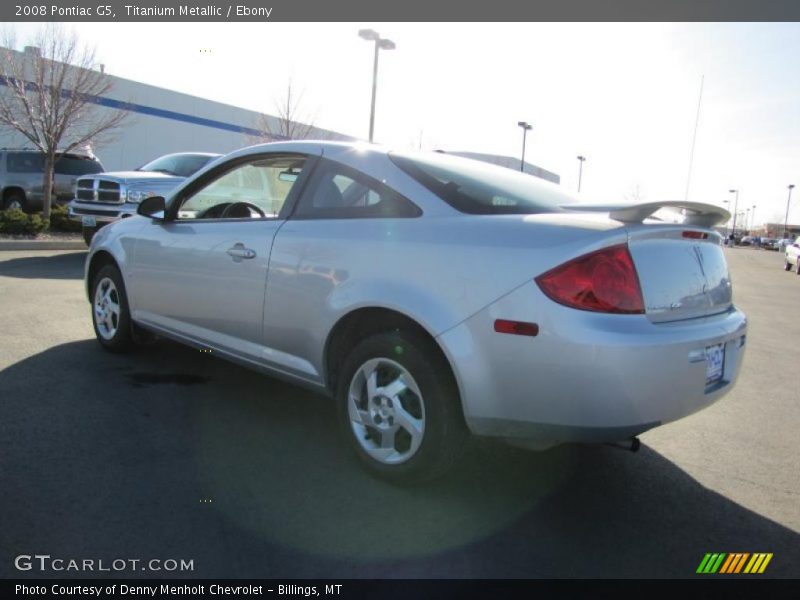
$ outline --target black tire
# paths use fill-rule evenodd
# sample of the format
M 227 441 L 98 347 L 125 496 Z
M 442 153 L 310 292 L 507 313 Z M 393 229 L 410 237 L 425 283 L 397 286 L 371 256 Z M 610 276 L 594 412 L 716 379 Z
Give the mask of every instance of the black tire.
M 12 192 L 3 200 L 3 210 L 9 210 L 14 208 L 18 208 L 28 213 L 28 205 L 26 199 L 24 195 L 17 192 Z
M 92 321 L 97 339 L 104 348 L 112 352 L 119 353 L 130 351 L 134 346 L 131 317 L 123 280 L 118 268 L 114 265 L 106 265 L 96 274 L 92 283 L 90 300 L 91 306 Z M 113 284 L 113 291 L 108 296 L 119 308 L 116 318 L 111 317 L 110 322 L 116 327 L 108 327 L 98 315 L 98 306 L 96 306 L 98 297 L 98 287 L 103 285 L 105 290 L 108 291 L 108 280 Z
M 449 365 L 431 341 L 418 334 L 404 331 L 395 331 L 374 335 L 360 342 L 347 356 L 342 366 L 336 392 L 341 431 L 360 460 L 372 474 L 393 483 L 414 483 L 431 480 L 445 473 L 456 461 L 468 436 L 456 384 Z M 366 384 L 359 384 L 356 375 L 363 374 L 363 367 L 376 358 L 385 362 L 388 369 L 398 364 L 410 376 L 421 394 L 421 399 L 409 389 L 394 397 L 395 403 L 399 397 L 404 409 L 422 416 L 423 427 L 416 450 L 407 429 L 391 434 L 392 448 L 400 455 L 405 453 L 409 456 L 397 464 L 388 464 L 370 455 L 361 444 L 376 444 L 380 433 L 372 421 L 370 426 L 352 421 L 350 411 L 350 392 L 351 384 L 361 389 L 357 406 L 365 412 L 378 403 L 369 403 Z M 383 421 L 384 425 L 394 422 L 391 418 Z M 404 443 L 410 447 L 395 450 Z M 380 385 L 388 385 L 386 380 Z
M 791 263 L 787 260 L 789 259 L 785 259 L 785 267 L 784 265 L 785 271 L 791 271 L 792 267 Z
M 91 242 L 96 232 L 97 232 L 97 228 L 93 227 L 82 227 L 82 233 L 85 244 L 86 243 L 87 247 L 91 245 Z

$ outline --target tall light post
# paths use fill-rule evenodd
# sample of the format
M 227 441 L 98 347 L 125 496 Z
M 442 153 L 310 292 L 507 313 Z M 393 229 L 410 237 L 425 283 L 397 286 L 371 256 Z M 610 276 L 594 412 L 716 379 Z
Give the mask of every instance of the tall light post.
M 578 188 L 577 190 L 579 194 L 581 189 L 582 175 L 582 171 L 583 163 L 585 162 L 586 158 L 585 156 L 579 155 L 578 154 L 577 158 L 579 162 L 579 173 Z
M 736 233 L 736 224 L 738 207 L 738 203 L 739 189 L 732 189 L 728 192 L 735 194 L 735 200 L 734 213 L 732 232 L 735 237 Z
M 793 183 L 788 186 L 788 194 L 786 211 L 785 216 L 784 228 L 784 232 L 783 237 L 786 238 L 788 237 L 788 215 L 791 197 L 792 191 L 795 186 Z
M 374 134 L 374 125 L 376 98 L 376 93 L 379 53 L 380 49 L 387 50 L 392 50 L 396 48 L 395 43 L 388 39 L 380 37 L 379 33 L 371 29 L 363 29 L 358 32 L 359 36 L 368 41 L 374 41 L 374 56 L 373 73 L 370 116 L 369 135 L 369 142 L 373 142 Z
M 526 137 L 528 131 L 532 129 L 532 125 L 531 125 L 524 121 L 519 121 L 517 125 L 523 129 L 523 138 L 520 171 L 524 172 L 525 157 Z
M 748 232 L 749 232 L 748 224 L 749 220 L 750 212 L 750 208 L 748 207 L 745 212 L 744 223 L 744 230 Z
M 755 228 L 755 213 L 757 205 L 753 205 L 752 207 L 750 228 L 752 232 Z

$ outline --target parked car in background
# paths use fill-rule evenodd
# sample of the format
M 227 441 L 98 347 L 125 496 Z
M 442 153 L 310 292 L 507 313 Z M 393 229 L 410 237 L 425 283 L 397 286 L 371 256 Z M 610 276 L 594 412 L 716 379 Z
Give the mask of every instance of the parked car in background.
M 339 424 L 355 454 L 372 473 L 396 481 L 422 480 L 441 474 L 455 459 L 468 433 L 505 438 L 542 449 L 564 442 L 625 442 L 635 447 L 637 434 L 701 410 L 720 399 L 734 386 L 744 357 L 747 317 L 734 306 L 728 267 L 714 227 L 731 216 L 718 206 L 680 201 L 614 205 L 581 204 L 563 188 L 506 168 L 438 153 L 397 153 L 358 144 L 296 141 L 260 145 L 234 152 L 187 179 L 165 197 L 143 199 L 136 216 L 113 224 L 97 233 L 86 260 L 85 281 L 96 336 L 101 346 L 116 353 L 130 349 L 143 333 L 154 332 L 335 397 Z M 648 218 L 661 208 L 684 211 L 679 224 Z
M 778 240 L 773 238 L 761 238 L 761 247 L 766 250 L 777 251 L 778 249 Z
M 753 238 L 750 236 L 744 236 L 739 240 L 738 244 L 742 246 L 751 246 L 753 242 Z
M 787 246 L 791 245 L 793 243 L 793 239 L 791 238 L 783 238 L 778 240 L 777 244 L 777 248 L 779 252 L 784 252 Z
M 786 271 L 790 271 L 794 266 L 799 276 L 800 274 L 800 260 L 797 259 L 800 254 L 800 235 L 792 243 L 786 246 L 785 251 L 785 263 L 784 267 Z
M 69 204 L 69 218 L 82 223 L 84 239 L 88 245 L 98 229 L 118 219 L 135 215 L 139 202 L 149 196 L 166 194 L 185 179 L 221 155 L 213 153 L 188 152 L 169 154 L 156 159 L 132 171 L 103 173 L 79 178 L 76 182 L 72 193 L 73 199 Z
M 29 213 L 43 210 L 43 183 L 45 155 L 38 150 L 2 148 L 0 152 L 0 209 L 20 209 Z M 103 166 L 97 158 L 75 153 L 58 153 L 54 169 L 52 203 L 68 202 L 72 197 L 72 189 L 77 177 L 104 172 Z

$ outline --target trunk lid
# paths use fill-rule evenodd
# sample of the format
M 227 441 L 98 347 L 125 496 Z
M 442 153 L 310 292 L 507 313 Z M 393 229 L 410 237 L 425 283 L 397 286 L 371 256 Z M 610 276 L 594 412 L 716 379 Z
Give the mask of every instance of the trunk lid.
M 732 306 L 732 290 L 728 268 L 720 242 L 721 238 L 718 233 L 680 226 L 663 226 L 641 225 L 628 227 L 629 235 L 629 249 L 638 273 L 647 315 L 653 322 L 665 322 L 707 316 L 727 311 Z M 704 239 L 684 236 L 684 231 L 708 236 Z
M 625 224 L 628 235 L 628 245 L 639 279 L 647 317 L 654 322 L 667 322 L 702 317 L 725 312 L 732 307 L 732 288 L 727 264 L 721 244 L 722 236 L 709 228 L 728 219 L 731 215 L 721 207 L 695 202 L 667 201 L 646 203 L 593 205 L 586 204 L 566 205 L 565 209 L 592 212 L 607 212 L 610 217 Z M 680 212 L 682 222 L 676 224 L 648 219 L 656 212 L 663 209 Z

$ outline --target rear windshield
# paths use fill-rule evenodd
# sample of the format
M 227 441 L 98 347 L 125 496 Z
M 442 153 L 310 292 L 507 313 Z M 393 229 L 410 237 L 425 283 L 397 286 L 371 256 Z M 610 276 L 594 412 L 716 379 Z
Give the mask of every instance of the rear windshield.
M 400 168 L 460 212 L 471 214 L 529 214 L 562 212 L 560 205 L 574 203 L 576 199 L 555 185 L 530 175 L 480 161 L 438 153 L 418 154 L 390 153 L 391 160 Z
M 67 155 L 58 159 L 55 165 L 55 172 L 59 174 L 79 176 L 82 175 L 100 173 L 104 171 L 103 166 L 96 160 L 85 157 Z
M 103 172 L 103 167 L 98 161 L 85 157 L 70 154 L 57 157 L 54 173 L 74 176 Z M 27 173 L 42 173 L 44 169 L 44 154 L 36 152 L 17 152 L 8 154 L 7 165 L 8 172 Z

